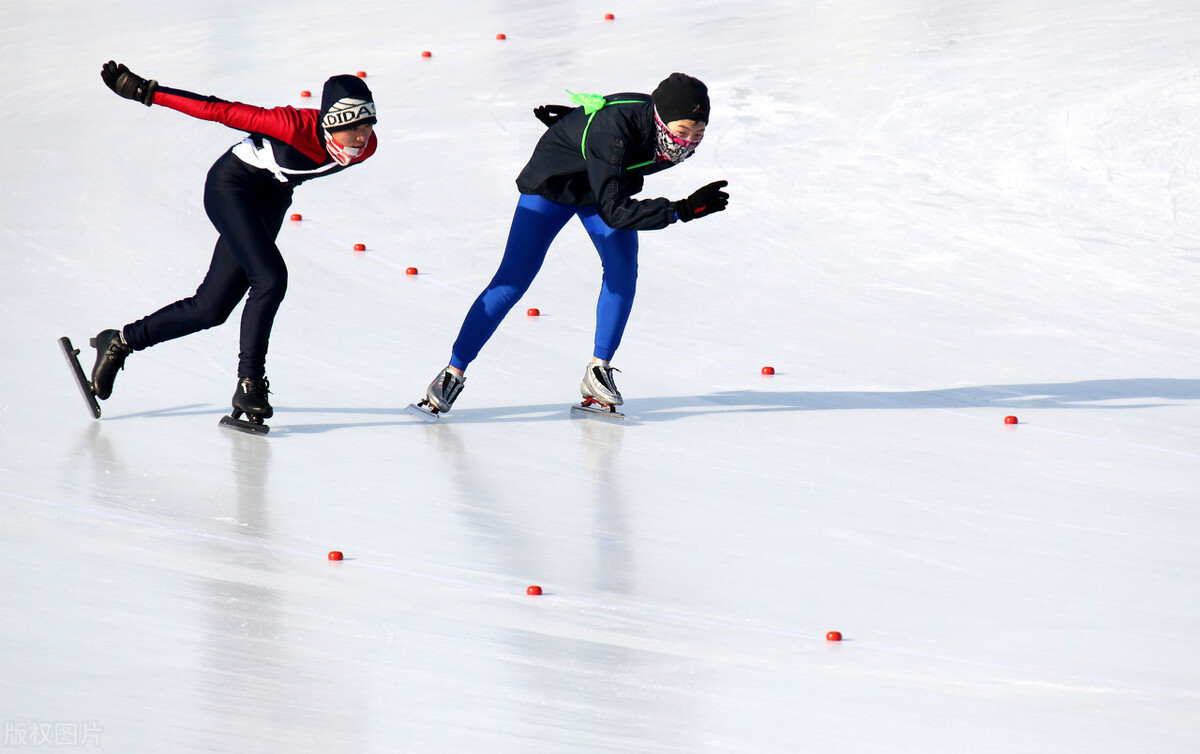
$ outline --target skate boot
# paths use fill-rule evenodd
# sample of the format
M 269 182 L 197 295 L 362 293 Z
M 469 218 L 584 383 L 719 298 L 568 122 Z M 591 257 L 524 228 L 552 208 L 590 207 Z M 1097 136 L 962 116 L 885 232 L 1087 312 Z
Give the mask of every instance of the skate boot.
M 602 404 L 609 407 L 622 405 L 623 399 L 615 384 L 613 372 L 618 370 L 610 366 L 596 363 L 591 363 L 587 366 L 580 390 L 586 404 L 593 403 Z
M 626 416 L 616 410 L 616 406 L 621 405 L 623 400 L 613 378 L 613 372 L 619 371 L 608 365 L 593 362 L 588 364 L 580 389 L 583 399 L 581 403 L 573 405 L 571 410 L 573 415 L 591 416 L 608 420 L 624 420 Z
M 268 400 L 269 386 L 269 381 L 265 377 L 260 379 L 250 378 L 240 378 L 232 400 L 232 405 L 235 419 L 242 411 L 253 419 L 262 420 L 273 416 L 273 410 Z
M 438 413 L 448 412 L 464 386 L 465 380 L 465 375 L 459 375 L 447 367 L 442 373 L 438 375 L 428 387 L 426 400 L 422 402 Z
M 126 358 L 133 350 L 125 343 L 121 330 L 109 329 L 101 332 L 90 340 L 90 344 L 97 349 L 97 357 L 91 376 L 91 387 L 97 399 L 104 400 L 111 396 L 116 375 L 123 368 Z

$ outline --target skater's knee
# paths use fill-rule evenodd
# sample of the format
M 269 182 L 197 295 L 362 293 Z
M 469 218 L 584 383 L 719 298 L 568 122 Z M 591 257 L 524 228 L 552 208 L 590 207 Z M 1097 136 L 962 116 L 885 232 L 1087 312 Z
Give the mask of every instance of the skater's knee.
M 241 298 L 230 302 L 207 298 L 193 297 L 179 302 L 189 311 L 186 319 L 194 324 L 197 329 L 206 329 L 218 326 L 225 323 Z
M 263 276 L 251 283 L 249 294 L 251 298 L 276 302 L 282 301 L 286 293 L 288 285 L 288 276 L 285 268 Z
M 637 264 L 635 260 L 632 264 L 610 262 L 604 265 L 602 279 L 605 287 L 611 291 L 631 295 L 635 292 L 638 275 Z
M 483 299 L 485 310 L 489 316 L 502 316 L 508 312 L 524 294 L 528 290 L 528 285 L 518 285 L 498 285 L 490 287 L 484 294 Z

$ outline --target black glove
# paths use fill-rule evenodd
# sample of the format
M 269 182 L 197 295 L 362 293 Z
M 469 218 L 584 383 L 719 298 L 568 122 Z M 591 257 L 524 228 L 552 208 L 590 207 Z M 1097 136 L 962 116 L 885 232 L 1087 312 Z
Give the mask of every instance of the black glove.
M 534 109 L 534 115 L 548 127 L 554 124 L 560 118 L 575 109 L 574 107 L 558 105 L 544 105 Z
M 728 203 L 729 193 L 719 190 L 729 184 L 724 179 L 709 184 L 697 190 L 686 199 L 680 200 L 674 203 L 675 210 L 680 220 L 684 222 L 713 213 L 724 210 Z
M 122 97 L 138 101 L 147 106 L 152 105 L 153 95 L 158 85 L 157 81 L 144 79 L 131 72 L 124 64 L 118 64 L 110 60 L 102 68 L 101 76 L 105 84 L 116 93 Z

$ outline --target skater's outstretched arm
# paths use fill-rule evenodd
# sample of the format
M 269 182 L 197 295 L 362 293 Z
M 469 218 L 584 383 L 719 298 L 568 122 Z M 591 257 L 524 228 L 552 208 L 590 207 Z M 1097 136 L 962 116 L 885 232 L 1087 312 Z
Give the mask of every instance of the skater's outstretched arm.
M 314 109 L 299 109 L 289 106 L 266 108 L 162 86 L 152 80 L 148 81 L 134 74 L 124 65 L 109 61 L 102 70 L 102 78 L 108 86 L 121 96 L 139 101 L 148 106 L 152 104 L 167 107 L 195 118 L 219 123 L 238 130 L 266 135 L 289 144 L 319 162 L 326 158 L 324 142 L 319 138 L 320 112 Z M 374 133 L 356 161 L 361 163 L 375 151 L 377 140 Z

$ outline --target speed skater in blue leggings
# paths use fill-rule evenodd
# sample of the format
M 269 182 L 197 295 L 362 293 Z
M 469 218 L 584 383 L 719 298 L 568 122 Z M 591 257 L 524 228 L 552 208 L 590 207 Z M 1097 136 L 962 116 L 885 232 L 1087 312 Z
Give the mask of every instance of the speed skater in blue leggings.
M 535 278 L 555 237 L 572 217 L 579 218 L 602 259 L 603 275 L 598 302 L 593 356 L 580 386 L 585 405 L 596 404 L 610 410 L 624 401 L 614 382 L 611 361 L 618 348 L 633 305 L 637 278 L 638 231 L 662 229 L 677 221 L 685 222 L 725 209 L 728 199 L 725 180 L 710 183 L 683 200 L 631 198 L 642 190 L 645 176 L 674 166 L 691 156 L 702 140 L 709 118 L 710 104 L 706 85 L 691 76 L 676 72 L 660 83 L 652 94 L 624 93 L 607 95 L 571 94 L 576 107 L 544 105 L 533 112 L 548 127 L 516 182 L 520 195 L 499 269 L 469 309 L 452 348 L 450 361 L 431 383 L 419 408 L 432 415 L 449 411 L 465 383 L 465 371 Z

